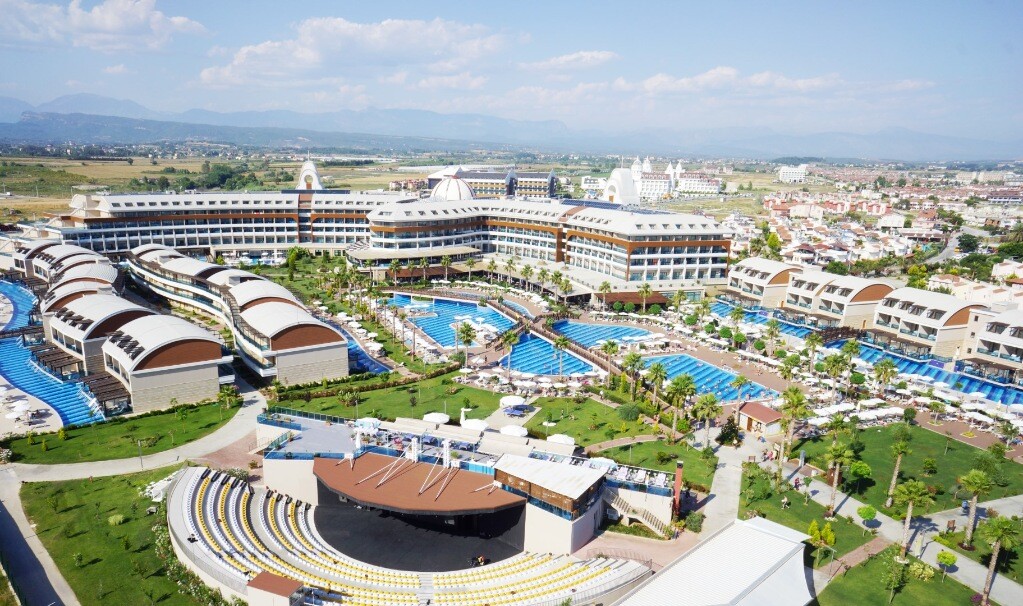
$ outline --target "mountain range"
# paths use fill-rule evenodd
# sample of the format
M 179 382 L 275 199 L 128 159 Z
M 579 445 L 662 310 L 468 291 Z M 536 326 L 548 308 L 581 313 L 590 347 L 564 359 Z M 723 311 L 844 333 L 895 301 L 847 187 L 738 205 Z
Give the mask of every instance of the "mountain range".
M 936 160 L 1006 160 L 1023 158 L 1023 140 L 997 141 L 930 134 L 892 127 L 867 134 L 835 132 L 795 135 L 758 127 L 740 127 L 678 130 L 654 129 L 624 132 L 573 130 L 560 121 L 522 121 L 481 114 L 446 114 L 422 110 L 386 109 L 344 110 L 309 114 L 287 110 L 223 112 L 195 109 L 177 113 L 155 111 L 133 101 L 90 94 L 72 94 L 36 106 L 12 97 L 0 97 L 0 141 L 34 143 L 142 143 L 162 141 L 202 140 L 249 145 L 378 149 L 462 150 L 477 147 L 527 149 L 558 152 L 644 154 L 683 156 L 766 158 L 791 155 L 923 161 Z

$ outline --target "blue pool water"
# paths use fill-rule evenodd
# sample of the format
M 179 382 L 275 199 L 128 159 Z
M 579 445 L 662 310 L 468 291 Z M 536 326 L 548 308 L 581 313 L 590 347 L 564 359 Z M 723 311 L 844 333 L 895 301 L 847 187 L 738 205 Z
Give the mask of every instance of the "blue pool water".
M 566 350 L 559 351 L 550 343 L 544 339 L 533 334 L 525 334 L 512 349 L 511 360 L 511 369 L 519 371 L 547 375 L 569 375 L 573 373 L 583 373 L 593 370 L 593 366 Z M 501 359 L 500 364 L 503 368 L 507 363 L 507 355 Z M 559 365 L 559 355 L 562 359 Z
M 534 318 L 534 314 L 528 310 L 525 306 L 510 300 L 505 299 L 503 303 L 509 307 L 517 311 L 527 318 L 532 319 Z
M 737 390 L 729 385 L 736 375 L 685 354 L 676 354 L 646 358 L 644 361 L 646 368 L 658 361 L 665 366 L 669 380 L 681 374 L 690 374 L 693 378 L 696 385 L 698 394 L 713 393 L 722 401 L 736 400 L 739 396 Z M 742 398 L 756 399 L 773 397 L 777 396 L 777 392 L 752 382 L 743 387 Z
M 436 299 L 431 302 L 415 302 L 416 307 L 422 305 L 436 315 L 415 318 L 411 320 L 441 346 L 451 348 L 456 346 L 455 330 L 451 325 L 466 320 L 493 326 L 499 335 L 514 326 L 514 322 L 490 307 L 480 307 L 474 303 L 443 299 Z M 395 294 L 392 299 L 393 303 L 399 306 L 408 307 L 414 303 L 408 295 Z
M 804 338 L 813 331 L 808 328 L 791 324 L 779 319 L 779 329 L 782 334 L 791 335 L 800 338 Z M 758 324 L 766 324 L 771 318 L 767 311 L 753 312 L 747 311 L 745 317 L 746 322 Z M 712 304 L 711 309 L 712 313 L 726 320 L 733 306 L 719 301 Z
M 624 337 L 650 336 L 651 331 L 634 327 L 613 325 L 593 324 L 568 320 L 561 320 L 553 325 L 554 330 L 587 348 L 594 346 L 600 341 L 613 340 L 621 343 Z
M 348 344 L 349 364 L 350 372 L 366 372 L 374 374 L 379 374 L 390 371 L 387 367 L 372 357 L 361 347 L 359 343 L 347 330 L 332 322 L 335 328 L 337 328 L 347 340 Z
M 1005 404 L 1023 403 L 1023 392 L 1008 385 L 1001 385 L 979 379 L 965 374 L 947 371 L 923 361 L 914 360 L 890 353 L 864 343 L 860 343 L 860 358 L 873 364 L 883 358 L 889 358 L 898 368 L 899 372 L 915 374 L 930 377 L 937 381 L 945 382 L 953 388 L 967 394 L 978 392 L 983 393 L 988 400 Z M 829 346 L 841 347 L 844 341 L 840 341 Z
M 90 409 L 90 402 L 77 383 L 62 382 L 34 365 L 31 361 L 31 354 L 21 343 L 20 337 L 0 340 L 0 374 L 15 387 L 45 402 L 54 408 L 64 424 L 81 424 L 102 421 L 103 417 Z M 14 307 L 13 320 L 7 324 L 7 328 L 17 328 L 27 325 L 29 313 L 34 302 L 34 297 L 27 291 L 9 282 L 0 281 L 0 293 L 10 300 Z

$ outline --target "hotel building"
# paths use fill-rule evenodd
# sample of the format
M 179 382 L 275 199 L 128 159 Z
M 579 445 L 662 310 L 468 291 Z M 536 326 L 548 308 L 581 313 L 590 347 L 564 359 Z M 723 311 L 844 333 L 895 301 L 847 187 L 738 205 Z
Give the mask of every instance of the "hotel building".
M 722 299 L 746 308 L 778 308 L 785 299 L 790 280 L 796 275 L 802 272 L 802 268 L 777 261 L 756 257 L 749 257 L 734 264 L 728 272 L 727 284 L 722 291 Z
M 927 357 L 948 361 L 954 358 L 961 358 L 965 347 L 970 340 L 968 326 L 971 314 L 974 310 L 987 309 L 982 305 L 969 303 L 953 296 L 914 288 L 905 287 L 896 289 L 886 295 L 876 308 L 874 326 L 864 340 L 893 352 L 918 358 Z

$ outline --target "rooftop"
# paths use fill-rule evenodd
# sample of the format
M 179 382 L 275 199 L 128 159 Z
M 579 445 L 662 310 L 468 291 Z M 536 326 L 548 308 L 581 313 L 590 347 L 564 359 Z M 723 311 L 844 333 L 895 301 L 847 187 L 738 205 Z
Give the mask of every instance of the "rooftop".
M 569 464 L 553 464 L 540 460 L 512 454 L 505 454 L 496 462 L 495 469 L 509 474 L 556 493 L 576 500 L 604 476 L 605 470 Z

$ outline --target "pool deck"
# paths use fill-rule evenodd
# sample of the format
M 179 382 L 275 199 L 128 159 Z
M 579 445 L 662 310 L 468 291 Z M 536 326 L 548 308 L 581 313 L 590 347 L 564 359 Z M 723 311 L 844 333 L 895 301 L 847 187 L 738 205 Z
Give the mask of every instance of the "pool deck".
M 10 403 L 6 405 L 0 405 L 0 436 L 10 434 L 20 434 L 30 430 L 37 433 L 55 431 L 63 426 L 60 417 L 53 408 L 41 400 L 13 386 L 4 378 L 0 376 L 0 386 L 6 387 Z M 42 409 L 47 413 L 39 418 L 33 419 L 32 423 L 28 424 L 19 419 L 8 419 L 4 417 L 10 413 L 10 406 L 21 402 L 26 402 L 34 409 Z M 0 328 L 4 327 L 11 321 L 13 314 L 13 307 L 7 297 L 0 295 Z

